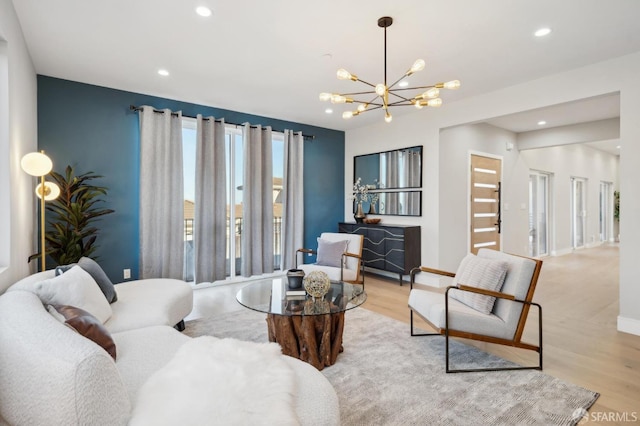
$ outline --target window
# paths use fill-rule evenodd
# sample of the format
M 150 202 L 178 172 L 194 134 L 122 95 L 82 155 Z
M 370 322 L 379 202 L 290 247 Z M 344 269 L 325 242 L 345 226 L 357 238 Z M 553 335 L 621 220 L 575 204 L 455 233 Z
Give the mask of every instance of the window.
M 227 254 L 226 271 L 227 277 L 232 278 L 240 275 L 241 257 L 241 237 L 243 230 L 242 190 L 243 186 L 243 143 L 242 130 L 232 125 L 227 125 L 225 132 L 225 142 L 227 193 L 227 207 L 226 240 Z M 184 203 L 185 277 L 186 281 L 194 281 L 193 230 L 195 203 L 196 128 L 196 119 L 183 118 L 183 135 Z M 282 197 L 284 166 L 284 133 L 272 132 L 273 190 L 274 239 L 274 269 L 280 269 L 281 249 Z

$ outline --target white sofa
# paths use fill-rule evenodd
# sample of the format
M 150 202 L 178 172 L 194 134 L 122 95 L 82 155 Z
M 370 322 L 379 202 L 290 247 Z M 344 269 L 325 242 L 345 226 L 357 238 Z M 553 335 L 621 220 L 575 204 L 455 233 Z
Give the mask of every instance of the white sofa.
M 36 281 L 52 276 L 52 271 L 29 276 L 0 296 L 0 425 L 124 425 L 130 421 L 141 386 L 157 371 L 169 362 L 181 346 L 191 340 L 171 326 L 181 320 L 191 310 L 192 290 L 188 284 L 175 280 L 139 280 L 116 285 L 118 300 L 112 304 L 113 315 L 104 325 L 110 332 L 117 349 L 117 356 L 115 361 L 104 349 L 65 325 L 48 312 L 37 294 L 23 289 Z M 339 414 L 337 397 L 332 386 L 322 374 L 309 365 L 298 360 L 283 356 L 295 375 L 294 411 L 301 424 L 339 424 Z M 224 419 L 211 419 L 218 424 Z

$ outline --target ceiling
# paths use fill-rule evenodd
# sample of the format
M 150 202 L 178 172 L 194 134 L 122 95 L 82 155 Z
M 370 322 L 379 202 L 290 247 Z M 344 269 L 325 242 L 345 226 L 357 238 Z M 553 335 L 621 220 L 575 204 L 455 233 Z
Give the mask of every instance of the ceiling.
M 637 21 L 640 11 L 639 0 L 493 0 L 489 1 L 467 0 L 327 0 L 314 2 L 295 0 L 113 0 L 100 2 L 81 0 L 13 0 L 37 74 L 39 74 L 345 131 L 383 120 L 382 111 L 368 112 L 350 120 L 340 118 L 345 105 L 335 105 L 333 115 L 324 113 L 329 104 L 318 101 L 318 93 L 367 90 L 361 83 L 336 80 L 336 69 L 344 68 L 372 83 L 383 82 L 384 32 L 377 24 L 378 17 L 391 16 L 395 22 L 387 30 L 389 81 L 401 76 L 418 57 L 426 61 L 426 69 L 409 77 L 412 86 L 459 79 L 463 86 L 457 91 L 442 91 L 443 105 L 462 99 L 640 50 L 640 30 Z M 556 109 L 547 121 L 550 126 L 610 117 L 612 108 L 591 108 L 587 120 L 579 103 Z M 519 131 L 536 129 L 541 111 L 494 119 L 491 123 Z M 553 29 L 549 37 L 535 38 L 532 32 L 545 25 Z M 207 5 L 214 13 L 206 19 L 193 11 L 199 5 Z M 412 113 L 430 114 L 427 108 L 417 113 L 410 107 L 391 109 L 394 115 Z M 160 67 L 171 73 L 165 78 L 156 73 Z

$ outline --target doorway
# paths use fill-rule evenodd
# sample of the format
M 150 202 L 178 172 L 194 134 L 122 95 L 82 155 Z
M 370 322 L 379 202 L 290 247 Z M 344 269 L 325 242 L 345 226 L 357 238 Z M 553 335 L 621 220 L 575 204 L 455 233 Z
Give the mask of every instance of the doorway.
M 501 182 L 502 160 L 498 158 L 487 157 L 471 154 L 470 187 L 470 252 L 474 254 L 482 247 L 488 247 L 500 251 L 501 213 Z
M 548 255 L 549 251 L 548 243 L 549 239 L 549 190 L 550 174 L 536 171 L 530 171 L 529 178 L 529 256 L 534 257 Z

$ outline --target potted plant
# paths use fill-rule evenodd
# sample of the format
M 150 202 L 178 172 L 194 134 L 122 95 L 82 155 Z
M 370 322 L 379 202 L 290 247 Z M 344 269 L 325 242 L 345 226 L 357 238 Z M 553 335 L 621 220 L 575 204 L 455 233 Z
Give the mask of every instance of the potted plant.
M 47 205 L 46 209 L 53 214 L 48 219 L 48 228 L 45 233 L 46 247 L 46 253 L 59 265 L 75 263 L 82 257 L 91 257 L 96 248 L 96 241 L 99 231 L 93 224 L 99 217 L 115 212 L 111 209 L 104 209 L 99 207 L 100 197 L 107 194 L 107 189 L 104 187 L 92 185 L 90 181 L 103 177 L 90 172 L 75 176 L 74 169 L 67 165 L 64 176 L 53 171 L 50 174 L 60 188 L 60 196 L 54 201 Z M 40 252 L 29 256 L 29 261 L 40 256 Z

